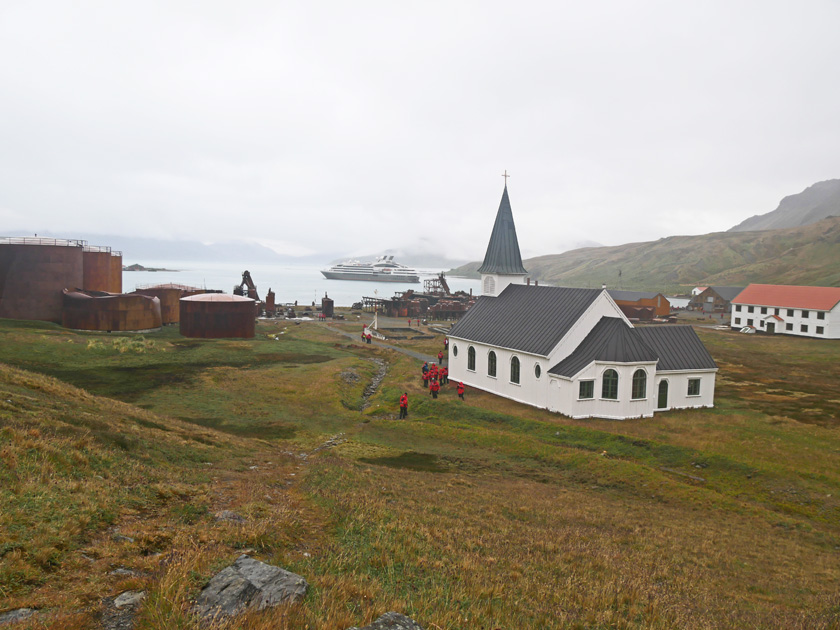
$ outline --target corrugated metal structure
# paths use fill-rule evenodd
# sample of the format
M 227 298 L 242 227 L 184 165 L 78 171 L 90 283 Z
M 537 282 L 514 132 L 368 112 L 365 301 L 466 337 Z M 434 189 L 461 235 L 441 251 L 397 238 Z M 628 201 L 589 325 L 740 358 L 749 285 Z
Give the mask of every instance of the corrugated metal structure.
M 81 288 L 86 291 L 97 291 L 112 292 L 113 284 L 111 277 L 112 271 L 112 253 L 110 247 L 97 247 L 85 246 L 83 249 L 83 281 Z M 71 288 L 79 285 L 68 285 L 62 288 Z
M 65 289 L 62 293 L 63 310 L 61 323 L 64 327 L 78 330 L 111 331 L 142 331 L 161 328 L 161 315 L 160 300 L 154 297 L 132 294 L 114 294 L 105 292 L 72 290 Z
M 0 318 L 53 321 L 59 324 L 62 320 L 62 289 L 69 287 L 82 287 L 84 282 L 84 267 L 83 252 L 86 241 L 22 237 L 24 238 L 0 238 Z
M 110 289 L 111 293 L 122 293 L 123 289 L 122 272 L 122 252 L 118 251 L 111 251 L 111 258 Z
M 164 324 L 170 324 L 179 323 L 180 319 L 180 302 L 181 298 L 204 293 L 207 292 L 203 289 L 184 285 L 168 283 L 170 284 L 151 285 L 139 287 L 133 293 L 158 298 L 160 302 L 162 322 Z
M 183 336 L 197 338 L 253 338 L 255 334 L 255 321 L 257 314 L 257 301 L 243 296 L 212 293 L 206 293 L 182 298 L 180 302 L 180 331 Z

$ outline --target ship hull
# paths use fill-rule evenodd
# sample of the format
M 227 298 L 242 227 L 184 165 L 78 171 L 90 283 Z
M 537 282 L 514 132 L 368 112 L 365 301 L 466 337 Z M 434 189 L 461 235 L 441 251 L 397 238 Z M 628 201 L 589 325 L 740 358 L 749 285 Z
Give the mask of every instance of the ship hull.
M 419 283 L 419 276 L 415 275 L 383 274 L 371 273 L 335 272 L 321 269 L 321 273 L 328 279 L 380 282 Z

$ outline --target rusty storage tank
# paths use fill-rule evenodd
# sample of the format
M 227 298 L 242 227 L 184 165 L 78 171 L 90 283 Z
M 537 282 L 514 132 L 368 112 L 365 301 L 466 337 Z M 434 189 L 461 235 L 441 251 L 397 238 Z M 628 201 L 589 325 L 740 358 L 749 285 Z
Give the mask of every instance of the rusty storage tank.
M 82 288 L 87 291 L 111 291 L 113 285 L 111 280 L 112 266 L 111 262 L 112 256 L 110 247 L 93 247 L 89 246 L 83 248 L 83 279 Z M 77 285 L 68 285 L 69 288 Z
M 19 238 L 0 238 L 0 318 L 53 321 L 59 324 L 62 319 L 62 290 L 67 287 L 83 286 L 84 275 L 83 250 L 87 242 L 80 240 L 70 240 L 23 237 Z
M 169 284 L 149 285 L 138 287 L 133 293 L 152 297 L 156 297 L 160 300 L 162 324 L 172 324 L 180 322 L 180 302 L 181 298 L 193 295 L 204 293 L 204 289 L 179 284 L 167 283 Z
M 63 310 L 62 323 L 64 327 L 78 330 L 113 331 L 143 331 L 161 328 L 161 317 L 160 300 L 154 297 L 132 294 L 116 294 L 94 291 L 85 291 L 65 289 L 63 293 Z
M 322 312 L 325 317 L 332 318 L 334 315 L 334 300 L 330 299 L 326 293 L 322 301 Z
M 255 319 L 257 315 L 257 304 L 255 300 L 242 296 L 214 293 L 203 294 L 185 297 L 180 300 L 180 332 L 183 336 L 201 338 L 253 338 L 255 334 Z
M 122 293 L 123 289 L 122 262 L 122 252 L 118 251 L 112 251 L 111 254 L 110 292 L 115 293 Z

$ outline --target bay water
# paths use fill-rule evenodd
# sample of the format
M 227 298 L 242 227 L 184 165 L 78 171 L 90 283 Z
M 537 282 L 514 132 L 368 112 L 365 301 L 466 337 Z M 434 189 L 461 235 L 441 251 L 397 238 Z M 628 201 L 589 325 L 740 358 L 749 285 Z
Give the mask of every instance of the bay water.
M 419 269 L 421 283 L 370 282 L 326 279 L 320 272 L 321 267 L 301 265 L 282 265 L 218 262 L 144 261 L 144 267 L 162 268 L 172 271 L 123 271 L 123 292 L 129 292 L 143 286 L 171 283 L 216 290 L 231 294 L 233 287 L 241 284 L 243 272 L 248 269 L 260 297 L 263 301 L 269 289 L 274 290 L 276 303 L 305 305 L 318 304 L 325 295 L 334 300 L 336 306 L 348 307 L 366 297 L 391 298 L 395 294 L 411 289 L 423 291 L 423 280 L 436 277 L 437 271 Z M 479 295 L 480 280 L 447 276 L 447 281 L 452 292 L 464 291 Z

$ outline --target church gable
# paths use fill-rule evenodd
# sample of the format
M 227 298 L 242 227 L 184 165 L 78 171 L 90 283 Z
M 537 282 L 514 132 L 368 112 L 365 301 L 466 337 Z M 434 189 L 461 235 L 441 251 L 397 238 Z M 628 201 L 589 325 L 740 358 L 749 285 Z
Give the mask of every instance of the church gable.
M 602 293 L 601 289 L 582 289 L 517 285 L 509 285 L 498 297 L 480 297 L 477 302 L 451 330 L 450 337 L 497 347 L 510 349 L 547 357 Z
M 579 346 L 567 357 L 549 370 L 549 374 L 570 378 L 575 376 L 592 363 L 596 361 L 608 363 L 656 363 L 659 357 L 656 351 L 652 348 L 638 335 L 638 331 L 621 319 L 609 317 L 602 317 Z

